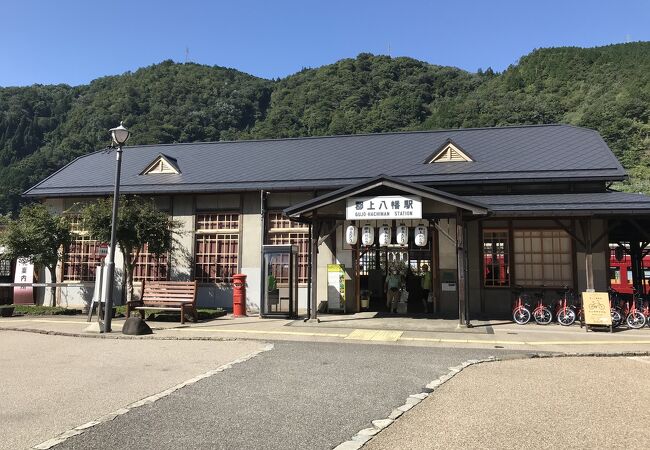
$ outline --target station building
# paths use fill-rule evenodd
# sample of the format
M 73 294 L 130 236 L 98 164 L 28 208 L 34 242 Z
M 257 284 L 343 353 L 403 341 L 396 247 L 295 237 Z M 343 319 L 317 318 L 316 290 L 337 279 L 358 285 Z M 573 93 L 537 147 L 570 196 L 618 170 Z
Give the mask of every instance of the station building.
M 156 258 L 144 249 L 136 266 L 135 279 L 197 280 L 199 284 L 198 305 L 231 307 L 233 273 L 247 274 L 247 302 L 251 312 L 262 310 L 286 313 L 288 274 L 279 266 L 272 269 L 280 294 L 267 305 L 268 276 L 262 275 L 263 245 L 295 244 L 298 310 L 385 310 L 384 281 L 387 270 L 396 266 L 405 277 L 419 276 L 427 265 L 431 271 L 435 316 L 468 318 L 509 316 L 513 289 L 520 287 L 545 291 L 549 301 L 563 288 L 605 290 L 609 284 L 610 242 L 624 247 L 631 257 L 635 283 L 642 283 L 641 259 L 649 242 L 650 198 L 643 195 L 612 191 L 611 184 L 627 178 L 623 168 L 597 131 L 566 125 L 540 125 L 244 141 L 130 146 L 123 149 L 121 194 L 148 197 L 183 226 L 173 253 Z M 40 199 L 57 212 L 74 216 L 79 204 L 113 194 L 115 156 L 112 150 L 102 150 L 80 157 L 25 192 L 25 196 Z M 57 289 L 57 304 L 83 307 L 90 299 L 99 257 L 96 246 L 79 221 L 73 223 L 76 238 L 60 266 L 58 279 L 87 286 Z M 408 312 L 420 313 L 421 301 L 411 297 Z M 338 267 L 341 284 L 332 281 L 333 267 Z

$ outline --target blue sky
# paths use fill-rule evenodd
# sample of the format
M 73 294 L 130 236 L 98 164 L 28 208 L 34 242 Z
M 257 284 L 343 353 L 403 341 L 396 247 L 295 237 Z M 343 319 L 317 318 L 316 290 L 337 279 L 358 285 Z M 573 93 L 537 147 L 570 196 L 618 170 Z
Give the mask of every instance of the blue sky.
M 188 47 L 190 62 L 231 67 L 265 78 L 283 77 L 306 67 L 316 67 L 364 52 L 387 55 L 412 57 L 435 64 L 456 66 L 471 71 L 490 66 L 500 71 L 535 48 L 558 46 L 589 47 L 629 41 L 650 40 L 650 0 L 597 0 L 477 1 L 353 0 L 299 1 L 293 0 L 173 1 L 0 0 L 2 19 L 0 27 L 0 86 L 61 83 L 75 85 L 87 83 L 100 76 L 118 74 L 169 59 L 182 62 Z

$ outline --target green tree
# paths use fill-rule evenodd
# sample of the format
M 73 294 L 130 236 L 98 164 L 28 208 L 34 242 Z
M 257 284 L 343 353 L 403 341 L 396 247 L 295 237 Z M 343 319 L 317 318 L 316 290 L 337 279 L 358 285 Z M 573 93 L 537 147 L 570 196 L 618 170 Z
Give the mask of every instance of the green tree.
M 135 196 L 131 197 L 121 196 L 120 201 L 116 234 L 117 242 L 124 256 L 125 275 L 122 282 L 126 287 L 126 300 L 130 301 L 133 297 L 133 273 L 137 259 L 143 247 L 147 244 L 149 252 L 159 256 L 171 251 L 174 243 L 174 236 L 180 228 L 180 224 L 170 219 L 167 214 L 156 207 L 153 201 Z M 85 228 L 92 238 L 105 242 L 110 242 L 112 211 L 112 197 L 99 200 L 84 207 L 81 214 Z
M 32 263 L 38 268 L 46 268 L 49 272 L 53 283 L 57 283 L 56 268 L 57 264 L 62 258 L 64 250 L 68 248 L 72 240 L 68 222 L 64 216 L 54 214 L 43 204 L 32 204 L 22 208 L 16 220 L 5 219 L 6 227 L 0 237 L 0 244 L 5 246 L 5 257 L 12 259 L 26 259 Z M 52 287 L 52 298 L 53 306 L 56 302 L 56 288 Z

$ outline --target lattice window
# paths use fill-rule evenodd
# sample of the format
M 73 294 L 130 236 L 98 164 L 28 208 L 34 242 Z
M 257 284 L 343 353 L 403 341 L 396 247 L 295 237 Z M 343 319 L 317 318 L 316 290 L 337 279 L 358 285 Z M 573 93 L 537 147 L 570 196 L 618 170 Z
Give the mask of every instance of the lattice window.
M 169 259 L 168 254 L 157 256 L 153 253 L 149 253 L 148 244 L 145 244 L 141 250 L 135 262 L 133 277 L 134 281 L 140 281 L 144 280 L 151 281 L 165 281 L 169 279 Z
M 204 232 L 214 230 L 223 232 L 227 231 L 234 232 L 239 232 L 239 214 L 235 213 L 201 213 L 197 215 L 197 221 L 196 228 L 197 232 Z
M 10 277 L 11 275 L 11 261 L 7 259 L 0 259 L 0 277 Z
M 361 255 L 359 259 L 359 271 L 360 275 L 369 275 L 370 270 L 374 270 L 376 266 L 377 256 L 377 252 L 373 249 L 367 251 L 361 251 Z M 384 251 L 379 254 L 380 258 L 380 267 L 385 267 L 385 262 L 386 256 Z
M 267 243 L 273 245 L 297 245 L 298 249 L 297 266 L 298 283 L 306 283 L 309 276 L 308 271 L 309 237 L 308 226 L 304 224 L 293 222 L 284 216 L 279 212 L 270 212 L 268 215 L 268 224 Z M 280 275 L 275 277 L 279 284 L 288 283 L 288 274 L 284 275 L 286 271 L 281 270 L 281 268 L 275 268 L 272 273 Z M 288 261 L 282 263 L 288 264 Z
M 92 239 L 88 236 L 88 232 L 84 229 L 81 217 L 70 217 L 70 230 L 73 236 L 72 242 L 70 246 L 64 254 L 63 269 L 63 281 L 95 281 L 95 267 L 101 264 L 102 256 L 97 255 L 100 242 Z
M 509 240 L 508 231 L 504 230 L 483 230 L 483 272 L 484 286 L 489 287 L 505 287 L 510 285 L 509 245 Z
M 514 264 L 516 283 L 528 286 L 556 286 L 573 285 L 573 257 L 570 237 L 562 230 L 515 230 L 514 235 Z
M 237 273 L 238 269 L 239 243 L 239 213 L 198 213 L 196 220 L 195 275 L 196 280 L 202 282 L 231 282 L 233 274 Z

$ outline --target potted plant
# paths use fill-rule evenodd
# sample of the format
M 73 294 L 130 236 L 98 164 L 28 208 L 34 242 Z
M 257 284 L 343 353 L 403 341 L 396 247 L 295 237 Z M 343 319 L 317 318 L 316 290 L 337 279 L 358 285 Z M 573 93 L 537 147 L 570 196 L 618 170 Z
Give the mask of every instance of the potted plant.
M 0 317 L 10 317 L 13 315 L 14 309 L 14 305 L 0 305 Z

